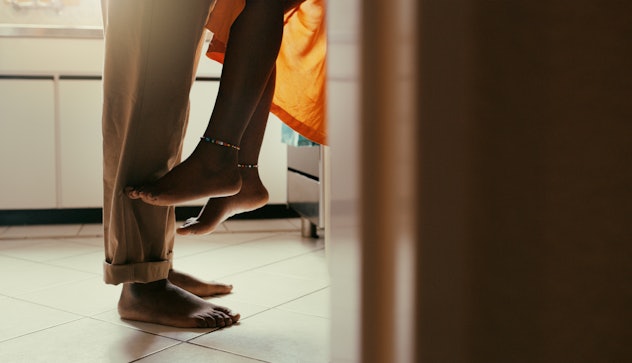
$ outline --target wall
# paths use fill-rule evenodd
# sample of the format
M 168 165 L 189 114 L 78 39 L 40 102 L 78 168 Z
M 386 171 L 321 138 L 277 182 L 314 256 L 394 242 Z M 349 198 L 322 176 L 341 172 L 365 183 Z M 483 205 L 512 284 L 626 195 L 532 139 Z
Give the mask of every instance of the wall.
M 360 178 L 359 135 L 360 79 L 359 66 L 360 62 L 359 1 L 355 0 L 328 1 L 327 17 L 328 25 L 328 112 L 330 153 L 328 174 L 329 209 L 326 233 L 327 251 L 330 265 L 332 304 L 330 339 L 331 343 L 331 356 L 333 362 L 358 362 L 360 355 L 360 308 L 361 304 L 360 289 L 360 251 L 359 224 Z
M 566 1 L 528 2 L 457 1 L 453 2 L 424 1 L 421 8 L 420 153 L 419 295 L 420 299 L 419 331 L 420 361 L 481 362 L 623 362 L 632 359 L 631 341 L 632 271 L 632 229 L 629 222 L 632 212 L 631 125 L 632 61 L 629 39 L 632 30 L 630 2 L 618 2 L 607 5 L 592 1 L 576 1 L 570 9 Z
M 331 34 L 331 109 L 331 229 L 329 243 L 332 247 L 332 362 L 632 362 L 632 312 L 632 223 L 632 141 L 632 53 L 630 45 L 632 4 L 624 2 L 575 1 L 570 8 L 566 1 L 528 2 L 422 0 L 407 14 L 405 1 L 343 0 L 329 3 L 330 22 Z M 402 53 L 394 45 L 406 43 L 396 29 L 413 15 L 415 38 Z M 413 82 L 413 109 L 400 89 L 407 79 Z M 412 344 L 402 343 L 402 329 L 413 322 Z M 413 310 L 406 310 L 403 291 L 413 294 Z M 403 278 L 399 269 L 412 261 L 414 273 Z M 411 221 L 414 228 L 407 242 L 399 227 L 410 227 Z M 406 174 L 398 168 L 408 168 L 414 172 Z M 337 102 L 343 93 L 347 103 Z M 405 136 L 395 130 L 410 130 Z M 336 174 L 346 169 L 345 178 Z

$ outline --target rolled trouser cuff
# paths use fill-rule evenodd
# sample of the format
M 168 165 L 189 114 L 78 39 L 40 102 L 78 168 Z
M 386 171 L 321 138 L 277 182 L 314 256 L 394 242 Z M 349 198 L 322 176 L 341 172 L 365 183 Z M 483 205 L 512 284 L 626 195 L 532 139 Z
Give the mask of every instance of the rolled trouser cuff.
M 113 265 L 104 260 L 104 281 L 108 284 L 116 285 L 122 283 L 148 283 L 168 278 L 167 277 L 172 265 L 170 257 L 169 260 L 137 263 L 118 265 Z

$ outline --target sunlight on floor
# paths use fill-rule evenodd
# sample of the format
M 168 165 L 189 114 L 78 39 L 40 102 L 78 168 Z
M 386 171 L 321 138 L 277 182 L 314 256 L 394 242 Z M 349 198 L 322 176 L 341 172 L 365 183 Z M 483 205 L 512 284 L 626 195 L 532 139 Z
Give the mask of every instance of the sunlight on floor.
M 121 286 L 105 285 L 102 280 L 103 244 L 100 225 L 13 226 L 0 228 L 0 362 L 175 362 L 327 362 L 329 357 L 329 281 L 323 239 L 308 239 L 300 236 L 300 220 L 291 219 L 227 221 L 219 231 L 209 236 L 176 237 L 174 267 L 205 279 L 230 283 L 235 286 L 233 294 L 209 300 L 241 313 L 241 324 L 221 330 L 205 329 L 180 329 L 121 320 L 115 310 Z

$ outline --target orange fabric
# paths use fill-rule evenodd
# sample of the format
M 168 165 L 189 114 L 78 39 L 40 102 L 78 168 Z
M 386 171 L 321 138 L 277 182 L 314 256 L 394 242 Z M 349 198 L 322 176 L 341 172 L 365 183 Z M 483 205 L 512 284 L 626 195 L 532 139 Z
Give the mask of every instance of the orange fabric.
M 277 62 L 277 82 L 271 111 L 285 123 L 303 136 L 319 144 L 327 144 L 326 103 L 325 85 L 326 79 L 326 51 L 325 0 L 306 0 L 297 8 L 285 14 L 284 34 Z M 213 33 L 213 37 L 207 53 L 208 57 L 219 62 L 223 63 L 230 27 L 245 6 L 245 0 L 217 0 L 206 26 Z

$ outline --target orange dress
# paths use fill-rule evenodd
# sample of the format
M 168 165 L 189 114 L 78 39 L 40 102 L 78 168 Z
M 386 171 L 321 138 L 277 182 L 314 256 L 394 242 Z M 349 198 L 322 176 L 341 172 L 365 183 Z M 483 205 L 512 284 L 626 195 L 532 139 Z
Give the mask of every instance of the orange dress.
M 299 7 L 285 14 L 284 32 L 279 55 L 276 62 L 277 72 L 276 88 L 270 111 L 280 118 L 283 122 L 303 136 L 319 144 L 327 144 L 325 101 L 326 58 L 325 0 L 305 0 Z M 231 25 L 244 8 L 246 0 L 218 0 L 205 26 L 214 34 L 206 55 L 210 58 L 223 63 Z

